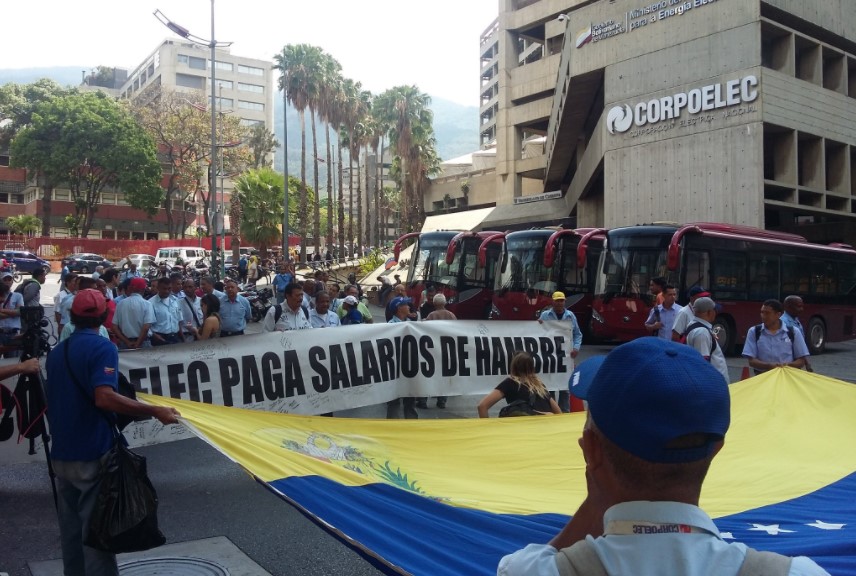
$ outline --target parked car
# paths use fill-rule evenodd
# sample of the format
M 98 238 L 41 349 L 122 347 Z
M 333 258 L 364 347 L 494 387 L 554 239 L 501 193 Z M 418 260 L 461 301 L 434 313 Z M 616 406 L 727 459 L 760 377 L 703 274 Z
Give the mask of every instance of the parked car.
M 121 270 L 128 268 L 131 262 L 132 263 L 136 264 L 137 268 L 141 273 L 145 273 L 150 267 L 156 266 L 156 260 L 154 256 L 147 254 L 131 254 L 126 257 L 118 261 L 115 265 L 115 267 Z
M 90 253 L 79 253 L 67 256 L 62 261 L 63 266 L 68 266 L 69 271 L 77 273 L 88 274 L 94 271 L 98 265 L 105 267 L 105 269 L 113 265 L 111 261 L 98 254 Z
M 180 257 L 184 265 L 195 265 L 198 260 L 207 259 L 208 256 L 207 251 L 201 248 L 185 247 L 167 247 L 159 249 L 155 257 L 157 263 L 165 262 L 171 267 L 176 265 L 176 262 Z
M 25 273 L 30 273 L 41 267 L 49 274 L 51 268 L 49 262 L 28 251 L 8 250 L 0 251 L 0 256 L 13 264 L 18 272 Z

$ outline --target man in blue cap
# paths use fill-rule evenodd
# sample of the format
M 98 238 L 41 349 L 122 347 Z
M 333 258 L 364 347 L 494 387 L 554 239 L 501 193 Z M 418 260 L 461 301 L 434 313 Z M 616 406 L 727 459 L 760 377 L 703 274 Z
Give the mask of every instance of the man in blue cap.
M 702 484 L 712 460 L 722 447 L 730 422 L 730 400 L 728 386 L 719 373 L 692 348 L 662 339 L 641 338 L 614 349 L 608 356 L 591 358 L 580 365 L 570 381 L 571 393 L 589 402 L 587 420 L 579 443 L 586 462 L 587 497 L 569 522 L 547 545 L 532 544 L 500 560 L 497 576 L 545 576 L 623 574 L 645 575 L 678 574 L 685 576 L 712 574 L 728 576 L 751 574 L 822 575 L 827 573 L 807 557 L 788 558 L 780 555 L 756 552 L 743 544 L 725 542 L 710 517 L 698 507 Z

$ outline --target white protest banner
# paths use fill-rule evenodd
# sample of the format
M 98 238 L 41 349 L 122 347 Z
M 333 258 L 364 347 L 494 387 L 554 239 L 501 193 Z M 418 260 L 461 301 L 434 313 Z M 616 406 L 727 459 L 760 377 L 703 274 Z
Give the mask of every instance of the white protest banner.
M 250 335 L 119 352 L 120 371 L 139 392 L 207 403 L 289 413 L 313 415 L 377 404 L 401 397 L 487 394 L 507 375 L 510 358 L 515 350 L 526 350 L 534 356 L 537 372 L 551 391 L 565 388 L 574 366 L 569 354 L 573 342 L 567 323 L 508 321 L 440 321 L 367 325 Z M 129 424 L 123 433 L 134 447 L 193 437 L 184 426 L 164 426 L 152 419 Z M 20 462 L 43 456 L 40 438 L 32 442 L 36 455 L 29 454 L 29 441 L 17 444 L 14 438 L 0 444 L 0 462 Z
M 563 323 L 452 321 L 367 325 L 248 335 L 120 353 L 120 370 L 137 390 L 151 394 L 231 406 L 310 415 L 382 403 L 399 397 L 480 394 L 489 392 L 507 375 L 509 359 L 515 350 L 527 350 L 535 358 L 536 370 L 550 390 L 565 388 L 574 364 L 569 356 L 570 332 Z

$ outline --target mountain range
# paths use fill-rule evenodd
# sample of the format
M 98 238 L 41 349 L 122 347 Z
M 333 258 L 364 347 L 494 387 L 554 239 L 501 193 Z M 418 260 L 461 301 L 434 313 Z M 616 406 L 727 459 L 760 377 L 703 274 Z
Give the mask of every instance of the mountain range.
M 466 106 L 439 98 L 432 98 L 431 108 L 434 113 L 434 128 L 439 156 L 443 160 L 448 160 L 477 150 L 479 146 L 479 109 L 475 106 Z M 23 84 L 33 82 L 41 78 L 50 78 L 62 85 L 79 85 L 84 72 L 88 73 L 94 67 L 80 66 L 14 69 L 0 69 L 0 85 L 12 82 Z M 287 115 L 289 172 L 293 174 L 299 174 L 300 158 L 300 129 L 298 113 L 290 107 Z M 274 97 L 274 133 L 280 144 L 283 139 L 282 113 L 283 105 L 281 97 L 277 93 Z M 308 124 L 310 116 L 307 112 L 307 156 L 311 157 L 312 151 L 311 128 Z M 319 152 L 326 149 L 322 124 L 318 124 Z M 275 156 L 275 169 L 282 170 L 282 148 L 279 148 Z

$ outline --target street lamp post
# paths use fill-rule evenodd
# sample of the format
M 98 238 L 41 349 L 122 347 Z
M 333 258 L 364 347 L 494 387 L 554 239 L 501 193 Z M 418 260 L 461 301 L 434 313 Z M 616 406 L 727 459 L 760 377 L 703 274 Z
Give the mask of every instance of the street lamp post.
M 230 46 L 232 42 L 217 42 L 215 38 L 215 17 L 214 0 L 211 0 L 211 38 L 207 40 L 191 34 L 189 30 L 171 21 L 159 10 L 154 11 L 155 17 L 168 28 L 179 36 L 210 47 L 211 84 L 210 88 L 211 108 L 210 168 L 209 173 L 209 185 L 210 197 L 215 208 L 214 217 L 214 239 L 212 245 L 212 268 L 216 276 L 219 270 L 217 263 L 218 232 L 216 219 L 217 195 L 216 177 L 217 173 L 217 151 L 216 136 L 217 120 L 215 104 L 216 100 L 216 48 Z

